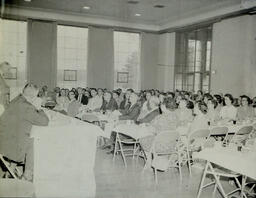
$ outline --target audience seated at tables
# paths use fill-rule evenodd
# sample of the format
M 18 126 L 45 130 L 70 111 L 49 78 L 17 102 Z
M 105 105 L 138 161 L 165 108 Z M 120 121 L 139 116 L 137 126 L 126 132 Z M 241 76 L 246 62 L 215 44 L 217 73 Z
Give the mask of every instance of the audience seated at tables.
M 118 109 L 118 106 L 116 101 L 113 97 L 112 92 L 108 91 L 106 91 L 103 96 L 103 103 L 100 109 L 100 110 L 104 112 L 108 111 L 112 111 L 111 112 Z
M 47 116 L 42 109 L 40 110 L 41 106 L 33 106 L 38 104 L 34 102 L 36 101 L 39 89 L 35 85 L 31 84 L 27 84 L 23 89 L 23 93 L 18 96 L 12 100 L 0 118 L 0 150 L 3 155 L 9 159 L 13 161 L 18 163 L 22 163 L 26 162 L 25 167 L 24 178 L 32 181 L 33 165 L 33 147 L 32 140 L 30 137 L 30 133 L 32 125 L 47 126 L 49 121 Z
M 225 94 L 224 99 L 224 106 L 221 108 L 220 113 L 220 118 L 225 121 L 227 121 L 236 120 L 237 110 L 237 108 L 233 106 L 233 96 L 230 94 Z
M 69 99 L 70 101 L 67 108 L 67 115 L 73 117 L 77 117 L 75 116 L 79 113 L 79 109 L 81 106 L 81 104 L 77 101 L 75 97 L 75 93 L 72 91 L 70 91 L 69 94 Z
M 149 107 L 147 108 L 149 108 L 147 113 L 140 117 L 139 117 L 137 122 L 140 123 L 147 123 L 151 122 L 154 118 L 160 114 L 159 106 L 160 102 L 158 97 L 154 96 L 151 96 L 149 99 L 148 103 Z
M 249 120 L 253 118 L 255 116 L 253 107 L 249 105 L 252 103 L 251 102 L 249 97 L 245 95 L 244 95 L 242 96 L 241 97 L 241 106 L 237 108 L 237 119 L 240 120 Z
M 138 103 L 138 97 L 135 93 L 131 93 L 130 97 L 129 95 L 130 107 L 121 112 L 123 114 L 119 116 L 119 120 L 131 120 L 136 121 L 138 117 L 140 112 L 140 108 L 141 108 L 139 104 Z

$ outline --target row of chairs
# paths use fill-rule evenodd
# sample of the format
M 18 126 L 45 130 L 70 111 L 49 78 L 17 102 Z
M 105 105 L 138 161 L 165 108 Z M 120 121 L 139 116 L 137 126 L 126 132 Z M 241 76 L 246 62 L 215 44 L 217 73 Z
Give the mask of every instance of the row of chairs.
M 179 172 L 180 178 L 182 180 L 182 174 L 181 167 L 186 163 L 188 164 L 188 168 L 191 175 L 191 162 L 193 161 L 191 153 L 194 152 L 193 140 L 198 139 L 202 139 L 201 145 L 203 146 L 207 140 L 211 137 L 215 137 L 224 134 L 224 139 L 222 139 L 222 143 L 227 145 L 230 143 L 237 143 L 237 141 L 242 141 L 247 139 L 253 130 L 253 126 L 242 126 L 237 132 L 232 135 L 230 135 L 227 127 L 217 127 L 210 130 L 209 129 L 199 130 L 194 132 L 187 137 L 187 145 L 185 145 L 186 151 L 184 151 L 180 146 L 179 135 L 176 131 L 170 132 L 163 132 L 158 134 L 155 138 L 152 145 L 150 152 L 153 158 L 152 165 L 154 172 L 155 183 L 158 184 L 157 171 L 160 170 L 167 170 L 172 167 L 177 168 Z M 214 180 L 209 183 L 204 185 L 202 180 L 199 190 L 198 194 L 198 198 L 200 197 L 203 188 L 207 187 L 213 184 L 215 185 L 214 190 L 214 194 L 218 188 L 223 197 L 227 197 L 232 194 L 242 189 L 242 185 L 238 178 L 240 175 L 235 173 L 229 172 L 217 171 L 213 168 L 211 164 L 207 164 L 206 168 L 204 172 L 204 176 L 209 175 L 213 176 Z M 138 140 L 136 140 L 130 137 L 125 138 L 121 138 L 119 133 L 117 133 L 113 161 L 115 158 L 117 153 L 120 152 L 124 162 L 125 167 L 127 167 L 126 156 L 130 155 L 134 157 L 137 154 L 141 154 L 141 148 Z M 234 179 L 237 188 L 227 193 L 224 190 L 220 182 L 220 178 L 224 177 Z M 157 149 L 157 144 L 166 144 L 173 145 L 172 147 L 168 146 L 168 150 L 159 152 Z M 176 162 L 171 164 L 171 161 L 175 158 L 166 158 L 162 156 L 176 156 Z M 124 144 L 132 145 L 134 148 L 124 149 L 123 147 Z M 243 193 L 243 197 L 247 197 L 245 193 Z M 242 137 L 244 138 L 237 138 Z

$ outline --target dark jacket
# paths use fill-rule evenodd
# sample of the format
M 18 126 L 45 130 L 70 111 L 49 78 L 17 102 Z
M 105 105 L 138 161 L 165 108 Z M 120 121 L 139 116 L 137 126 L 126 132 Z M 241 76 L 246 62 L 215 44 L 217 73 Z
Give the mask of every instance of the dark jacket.
M 82 102 L 78 101 L 79 97 L 79 94 L 76 98 L 78 102 L 79 102 L 83 105 L 87 105 L 89 100 L 89 98 L 87 96 L 83 95 L 82 96 L 81 101 Z
M 140 106 L 137 102 L 136 104 L 132 105 L 129 109 L 128 108 L 126 112 L 122 113 L 123 114 L 119 116 L 119 120 L 132 120 L 136 121 L 139 115 L 141 107 Z
M 37 110 L 32 104 L 27 101 L 23 95 L 19 95 L 11 101 L 7 108 L 0 118 L 0 153 L 9 158 L 15 161 L 23 161 L 28 148 L 28 145 L 31 140 L 30 136 L 30 132 L 33 125 L 46 126 L 48 125 L 49 120 L 46 114 L 41 110 Z
M 115 99 L 111 98 L 109 102 L 108 102 L 105 100 L 103 100 L 103 103 L 100 109 L 100 110 L 105 111 L 109 110 L 112 111 L 117 110 L 118 109 L 118 105 Z

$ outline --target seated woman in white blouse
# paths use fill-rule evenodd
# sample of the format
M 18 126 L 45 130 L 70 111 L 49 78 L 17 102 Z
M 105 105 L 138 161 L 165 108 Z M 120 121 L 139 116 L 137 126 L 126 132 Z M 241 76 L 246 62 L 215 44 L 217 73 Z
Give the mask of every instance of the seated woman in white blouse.
M 203 102 L 197 102 L 195 105 L 194 110 L 194 114 L 196 115 L 193 120 L 190 126 L 189 131 L 188 133 L 192 133 L 198 130 L 204 129 L 208 129 L 208 119 L 209 121 L 207 114 L 208 109 L 206 104 Z
M 98 95 L 97 91 L 95 90 L 97 89 L 91 89 L 91 94 L 92 98 L 90 98 L 88 103 L 87 108 L 93 111 L 99 111 L 102 105 L 103 101 L 103 97 Z M 101 92 L 103 90 L 100 90 L 100 94 Z
M 231 94 L 226 94 L 224 97 L 224 106 L 221 108 L 220 113 L 220 118 L 225 121 L 237 120 L 236 119 L 237 111 L 236 106 L 235 108 L 232 104 L 233 102 L 233 98 Z

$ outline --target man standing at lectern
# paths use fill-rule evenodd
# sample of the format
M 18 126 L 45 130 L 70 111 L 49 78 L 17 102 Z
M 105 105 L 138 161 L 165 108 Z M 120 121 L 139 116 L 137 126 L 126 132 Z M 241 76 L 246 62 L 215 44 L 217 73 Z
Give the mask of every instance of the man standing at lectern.
M 49 121 L 48 117 L 43 110 L 39 110 L 36 106 L 37 95 L 39 90 L 35 85 L 31 84 L 27 84 L 23 89 L 23 93 L 18 96 L 12 100 L 0 118 L 0 153 L 4 156 L 11 160 L 19 163 L 21 162 L 25 162 L 25 167 L 24 178 L 28 180 L 32 180 L 33 176 L 33 142 L 30 137 L 30 133 L 32 125 L 47 126 Z

